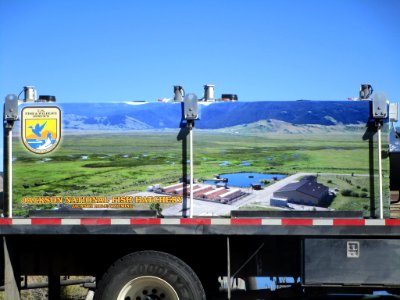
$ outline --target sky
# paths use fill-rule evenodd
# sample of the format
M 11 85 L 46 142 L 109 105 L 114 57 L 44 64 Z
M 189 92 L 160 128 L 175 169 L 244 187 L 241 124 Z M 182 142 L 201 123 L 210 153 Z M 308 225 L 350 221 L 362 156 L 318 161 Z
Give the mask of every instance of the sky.
M 345 99 L 349 97 L 357 97 L 360 83 L 370 83 L 376 91 L 384 91 L 390 99 L 399 99 L 398 74 L 400 67 L 400 0 L 292 0 L 259 0 L 179 1 L 67 0 L 0 0 L 0 97 L 11 93 L 19 94 L 24 85 L 34 85 L 40 94 L 56 95 L 58 102 L 103 102 L 137 100 L 155 101 L 159 98 L 173 97 L 173 85 L 182 85 L 186 91 L 202 96 L 204 83 L 214 84 L 217 98 L 222 93 L 237 93 L 240 101 L 309 99 L 314 100 Z
M 114 102 L 140 100 L 152 101 L 173 96 L 173 85 L 182 85 L 187 93 L 191 92 L 202 98 L 203 84 L 214 84 L 217 98 L 223 93 L 237 93 L 240 101 L 275 100 L 337 100 L 357 97 L 360 83 L 371 83 L 375 91 L 383 91 L 391 101 L 400 100 L 399 78 L 400 62 L 400 0 L 233 0 L 204 1 L 187 0 L 177 1 L 149 0 L 145 1 L 123 0 L 0 0 L 0 96 L 3 100 L 7 94 L 19 94 L 25 85 L 36 86 L 39 95 L 55 95 L 58 102 Z

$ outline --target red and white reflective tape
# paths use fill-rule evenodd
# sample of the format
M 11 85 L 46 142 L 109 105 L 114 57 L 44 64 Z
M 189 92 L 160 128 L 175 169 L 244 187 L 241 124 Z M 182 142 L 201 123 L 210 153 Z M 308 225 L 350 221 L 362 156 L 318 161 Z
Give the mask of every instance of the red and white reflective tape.
M 0 226 L 15 225 L 83 225 L 88 226 L 111 225 L 221 225 L 244 226 L 400 226 L 400 219 L 334 219 L 290 218 L 233 218 L 229 219 L 219 218 L 75 218 L 77 219 L 69 218 L 0 218 Z

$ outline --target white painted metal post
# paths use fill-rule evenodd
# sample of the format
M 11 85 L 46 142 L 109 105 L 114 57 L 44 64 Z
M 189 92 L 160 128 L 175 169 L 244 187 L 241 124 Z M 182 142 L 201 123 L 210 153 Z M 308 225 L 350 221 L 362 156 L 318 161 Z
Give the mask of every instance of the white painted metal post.
M 7 162 L 4 166 L 7 185 L 5 189 L 7 196 L 5 200 L 8 201 L 8 205 L 4 203 L 3 209 L 6 210 L 8 208 L 7 217 L 11 218 L 13 217 L 13 213 L 12 209 L 13 205 L 12 200 L 13 200 L 12 189 L 13 176 L 12 163 L 12 151 L 12 130 L 14 123 L 18 118 L 18 96 L 10 94 L 6 96 L 4 107 L 3 121 L 4 123 L 4 147 L 7 153 Z
M 378 135 L 378 162 L 379 190 L 379 199 L 380 219 L 383 219 L 383 192 L 382 173 L 382 165 L 381 146 L 381 126 L 379 123 L 377 131 Z
M 12 177 L 13 172 L 12 167 L 12 129 L 9 129 L 8 132 L 8 142 L 7 140 L 8 146 L 7 144 L 8 150 L 8 175 L 7 173 L 8 179 L 8 217 L 11 218 L 13 217 L 13 205 L 12 201 L 13 197 L 12 192 Z
M 191 124 L 190 123 L 189 131 L 190 157 L 190 218 L 193 218 L 194 211 L 193 202 L 193 128 Z

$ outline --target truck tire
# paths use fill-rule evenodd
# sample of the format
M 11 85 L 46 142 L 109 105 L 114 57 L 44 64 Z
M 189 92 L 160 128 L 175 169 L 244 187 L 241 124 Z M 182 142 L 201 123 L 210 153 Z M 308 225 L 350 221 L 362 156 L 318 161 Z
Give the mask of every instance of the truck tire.
M 98 283 L 94 299 L 97 300 L 206 300 L 205 293 L 200 281 L 197 276 L 190 267 L 178 258 L 167 253 L 154 251 L 139 251 L 123 257 L 114 263 L 107 271 Z

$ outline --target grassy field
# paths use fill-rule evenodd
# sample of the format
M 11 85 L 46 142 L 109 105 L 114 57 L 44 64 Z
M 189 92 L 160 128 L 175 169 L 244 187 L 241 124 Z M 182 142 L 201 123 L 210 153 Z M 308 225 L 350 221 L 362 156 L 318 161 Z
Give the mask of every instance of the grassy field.
M 178 131 L 130 132 L 114 134 L 96 134 L 64 135 L 61 146 L 51 154 L 38 156 L 31 154 L 23 147 L 18 138 L 14 138 L 14 201 L 16 213 L 23 213 L 28 207 L 22 207 L 21 202 L 22 197 L 32 196 L 101 195 L 107 196 L 132 192 L 143 192 L 149 186 L 157 183 L 166 185 L 177 182 L 182 176 L 182 163 L 189 159 L 189 151 L 186 158 L 182 156 L 182 141 L 177 140 Z M 210 179 L 220 173 L 244 172 L 279 173 L 291 174 L 299 172 L 313 172 L 343 174 L 369 174 L 369 160 L 368 141 L 362 141 L 360 133 L 333 134 L 321 135 L 317 134 L 299 135 L 292 134 L 282 135 L 264 134 L 244 135 L 219 133 L 214 131 L 194 130 L 194 160 L 196 180 Z M 355 202 L 354 199 L 347 199 L 338 197 L 333 204 L 334 209 L 349 209 L 347 202 Z M 354 187 L 369 188 L 368 182 L 357 182 Z M 384 173 L 388 179 L 388 159 L 384 159 Z M 366 205 L 362 203 L 354 206 L 355 210 Z M 249 166 L 239 166 L 246 161 Z M 229 162 L 224 166 L 220 165 L 225 162 Z
M 375 176 L 373 182 L 370 181 L 371 177 L 353 175 L 355 176 L 347 175 L 348 176 L 340 175 L 318 175 L 318 182 L 330 187 L 332 189 L 336 191 L 336 195 L 330 207 L 331 209 L 338 210 L 363 210 L 365 217 L 379 215 L 379 206 L 378 197 L 373 195 L 379 195 L 378 188 L 378 178 Z M 384 180 L 384 211 L 388 216 L 389 202 L 389 189 L 388 180 Z M 371 189 L 373 190 L 371 195 Z M 372 214 L 370 213 L 372 208 Z

